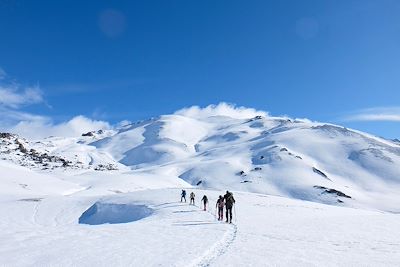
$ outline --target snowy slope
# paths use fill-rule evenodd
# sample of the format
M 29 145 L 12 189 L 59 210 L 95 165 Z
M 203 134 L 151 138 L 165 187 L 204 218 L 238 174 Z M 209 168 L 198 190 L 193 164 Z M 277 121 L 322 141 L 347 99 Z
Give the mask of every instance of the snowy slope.
M 5 266 L 227 266 L 322 266 L 393 266 L 397 266 L 400 259 L 399 231 L 392 231 L 400 228 L 399 215 L 356 209 L 331 206 L 309 202 L 243 192 L 234 194 L 237 201 L 234 224 L 228 224 L 215 220 L 213 207 L 210 212 L 202 211 L 200 207 L 178 202 L 180 189 L 145 190 L 127 194 L 115 194 L 99 197 L 89 189 L 67 196 L 49 196 L 37 201 L 0 201 L 0 206 L 4 214 L 0 224 L 0 265 Z M 196 190 L 197 200 L 204 194 L 208 195 L 212 204 L 221 192 Z
M 354 206 L 358 205 L 393 211 L 398 210 L 399 205 L 400 173 L 398 166 L 400 162 L 400 147 L 393 142 L 335 125 L 316 123 L 305 120 L 295 120 L 283 118 L 257 116 L 250 118 L 234 118 L 230 116 L 190 116 L 183 114 L 175 114 L 132 125 L 105 139 L 92 143 L 99 151 L 111 155 L 121 163 L 135 170 L 143 170 L 162 175 L 166 174 L 182 178 L 192 185 L 198 185 L 203 188 L 223 189 L 228 188 L 244 191 L 272 194 L 325 203 Z
M 365 207 L 390 211 L 399 211 L 400 203 L 398 195 L 400 188 L 400 146 L 395 141 L 390 141 L 357 131 L 334 125 L 286 118 L 272 117 L 264 113 L 246 109 L 234 109 L 228 106 L 220 106 L 201 109 L 191 108 L 157 118 L 128 125 L 115 130 L 92 132 L 73 138 L 52 137 L 32 142 L 13 135 L 12 138 L 2 138 L 0 149 L 1 158 L 39 170 L 77 172 L 84 170 L 113 171 L 168 176 L 176 180 L 175 185 L 181 184 L 181 178 L 191 185 L 196 185 L 201 188 L 220 189 L 230 188 L 236 190 L 276 195 L 330 204 L 344 205 L 354 207 Z M 47 160 L 36 157 L 32 159 L 32 153 L 54 157 Z M 20 144 L 27 152 L 21 153 Z
M 40 174 L 26 168 L 4 161 L 0 161 L 1 179 L 0 193 L 2 198 L 11 199 L 24 199 L 35 198 L 39 199 L 43 196 L 54 195 L 67 195 L 82 189 L 82 187 L 72 182 L 66 181 L 55 175 L 49 174 Z
M 91 132 L 72 138 L 51 137 L 41 140 L 27 140 L 20 136 L 4 133 L 0 135 L 0 209 L 2 216 L 0 223 L 0 266 L 346 266 L 398 266 L 400 245 L 400 196 L 400 147 L 398 143 L 339 126 L 309 121 L 269 116 L 263 112 L 221 105 L 216 107 L 184 109 L 173 114 L 127 125 L 115 130 Z M 234 225 L 215 221 L 215 200 L 227 189 L 233 190 L 237 201 L 234 210 Z M 196 192 L 196 207 L 179 202 L 181 188 Z M 206 212 L 201 210 L 198 203 L 203 194 L 209 195 L 211 208 Z

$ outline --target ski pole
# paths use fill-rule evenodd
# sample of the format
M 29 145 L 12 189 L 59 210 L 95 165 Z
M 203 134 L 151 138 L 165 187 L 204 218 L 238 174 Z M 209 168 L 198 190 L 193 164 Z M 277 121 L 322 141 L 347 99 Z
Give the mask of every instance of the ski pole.
M 234 202 L 234 208 L 235 218 L 235 222 L 237 222 L 237 214 L 236 209 L 236 205 Z

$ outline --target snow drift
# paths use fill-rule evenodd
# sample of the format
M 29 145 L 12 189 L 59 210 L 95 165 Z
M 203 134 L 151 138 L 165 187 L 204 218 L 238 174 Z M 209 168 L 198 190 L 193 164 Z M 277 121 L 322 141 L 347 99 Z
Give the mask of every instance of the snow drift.
M 126 223 L 136 221 L 144 218 L 150 216 L 153 212 L 153 210 L 144 205 L 125 204 L 107 203 L 98 202 L 94 204 L 80 216 L 79 221 L 80 224 L 98 225 L 101 224 L 113 224 Z

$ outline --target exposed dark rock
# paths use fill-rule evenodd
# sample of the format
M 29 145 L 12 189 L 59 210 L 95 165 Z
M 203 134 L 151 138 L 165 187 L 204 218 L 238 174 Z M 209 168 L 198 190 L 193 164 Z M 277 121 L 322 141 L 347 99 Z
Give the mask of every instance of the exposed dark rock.
M 320 170 L 314 167 L 312 168 L 314 173 L 318 174 L 323 177 L 329 180 L 330 180 L 326 174 Z
M 201 184 L 202 182 L 202 180 L 201 180 L 197 182 L 196 185 L 197 186 Z
M 18 149 L 23 153 L 27 153 L 28 152 L 26 148 L 20 143 L 18 141 Z
M 280 151 L 283 152 L 287 152 L 289 150 L 286 148 L 281 148 Z
M 263 117 L 259 115 L 258 115 L 253 118 L 248 120 L 248 122 L 252 122 L 253 121 L 262 119 Z
M 256 167 L 252 170 L 257 171 L 261 171 L 263 169 L 260 167 Z
M 298 156 L 294 156 L 297 157 L 295 158 L 302 159 L 302 157 Z
M 94 133 L 92 132 L 86 132 L 88 133 L 83 133 L 82 136 L 90 136 L 90 137 L 94 136 Z
M 326 192 L 332 194 L 336 194 L 338 196 L 347 198 L 351 198 L 351 197 L 347 195 L 340 191 L 333 189 L 330 189 L 326 190 Z
M 245 172 L 242 170 L 241 172 L 240 170 L 237 174 L 237 175 L 242 176 L 246 176 Z
M 9 139 L 13 137 L 14 136 L 10 133 L 0 133 L 0 138 L 5 138 Z
M 70 164 L 66 161 L 63 161 L 62 166 L 63 167 L 68 167 L 69 165 Z
M 322 193 L 334 194 L 340 197 L 351 198 L 351 196 L 349 196 L 342 192 L 335 189 L 332 189 L 321 186 L 314 186 L 314 188 L 319 189 L 324 191 Z
M 108 163 L 109 164 L 100 164 L 95 167 L 94 170 L 99 171 L 114 170 L 118 170 L 118 167 L 116 165 Z
M 241 183 L 252 183 L 252 181 L 248 180 L 244 180 L 244 181 L 239 182 Z

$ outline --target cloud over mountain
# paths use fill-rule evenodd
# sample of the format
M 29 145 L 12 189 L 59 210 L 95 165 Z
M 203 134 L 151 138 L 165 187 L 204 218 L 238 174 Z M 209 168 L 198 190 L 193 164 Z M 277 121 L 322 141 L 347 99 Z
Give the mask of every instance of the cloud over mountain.
M 196 118 L 200 119 L 215 116 L 225 116 L 239 119 L 250 118 L 257 116 L 266 116 L 269 114 L 264 111 L 259 111 L 255 109 L 251 108 L 247 108 L 242 106 L 236 106 L 233 104 L 222 102 L 216 105 L 209 105 L 203 108 L 198 106 L 195 106 L 184 108 L 175 112 L 176 115 L 180 115 L 188 117 Z

